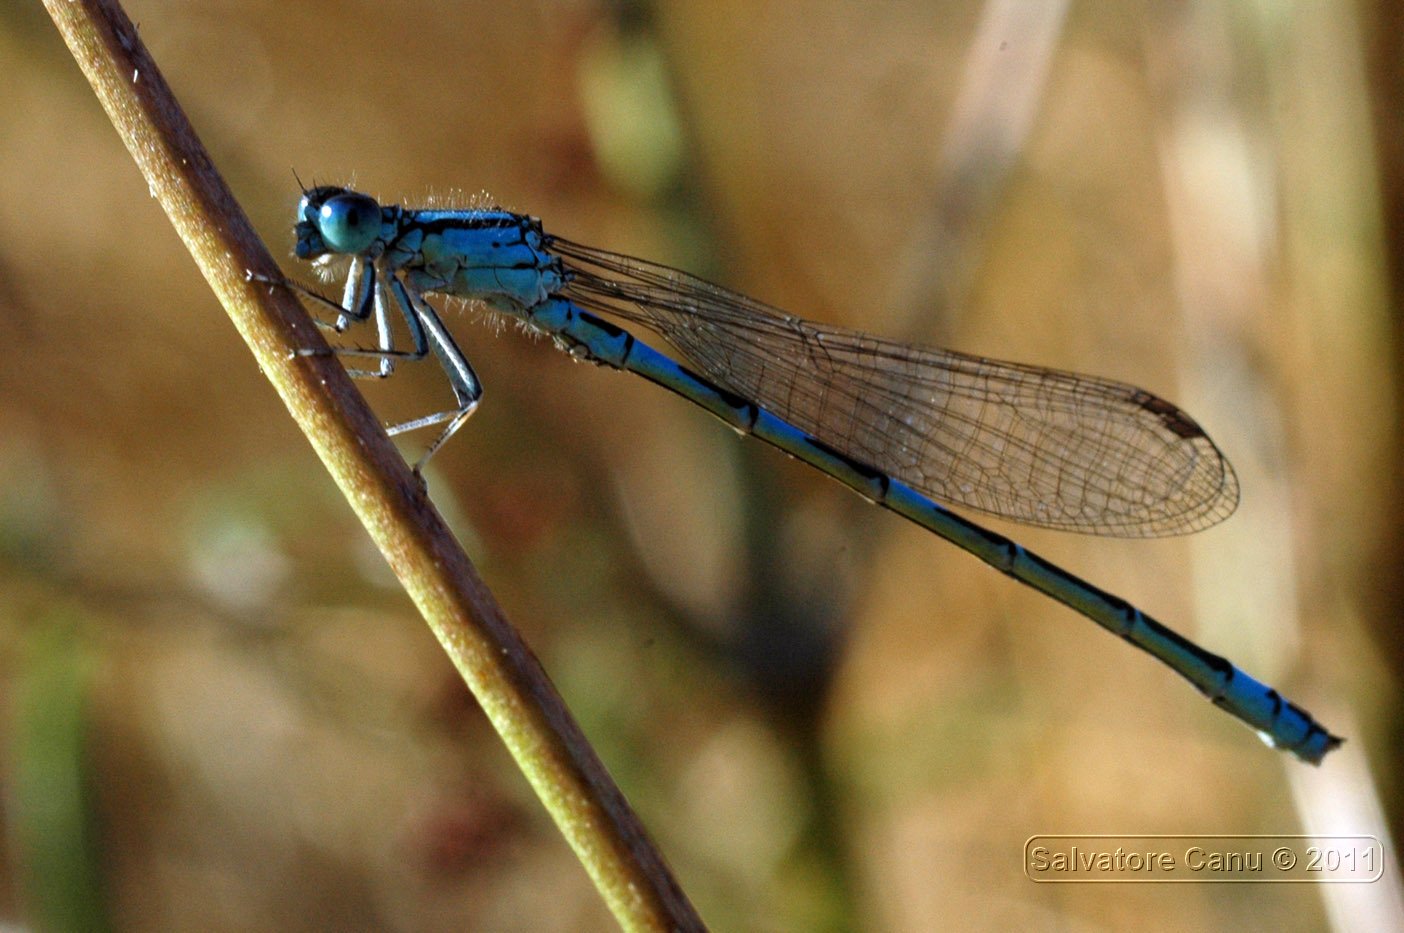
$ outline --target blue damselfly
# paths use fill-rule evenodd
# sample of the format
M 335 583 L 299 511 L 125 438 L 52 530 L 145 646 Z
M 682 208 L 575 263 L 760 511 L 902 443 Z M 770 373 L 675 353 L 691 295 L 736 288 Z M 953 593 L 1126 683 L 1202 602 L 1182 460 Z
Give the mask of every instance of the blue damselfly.
M 1271 743 L 1315 764 L 1341 742 L 1304 711 L 1271 688 L 1117 598 L 937 503 L 943 502 L 1037 526 L 1111 536 L 1146 537 L 1195 532 L 1225 519 L 1238 504 L 1238 484 L 1232 468 L 1200 426 L 1171 402 L 1125 383 L 907 344 L 807 321 L 669 267 L 583 245 L 545 232 L 537 219 L 497 209 L 436 210 L 390 206 L 341 187 L 323 186 L 304 192 L 296 214 L 296 256 L 321 263 L 345 256 L 351 262 L 334 330 L 373 320 L 379 337 L 375 348 L 337 350 L 378 361 L 355 376 L 389 377 L 397 360 L 436 356 L 455 396 L 455 407 L 390 427 L 390 434 L 443 424 L 416 467 L 420 468 L 474 411 L 483 392 L 476 374 L 425 295 L 440 294 L 479 302 L 549 336 L 573 357 L 641 375 L 695 403 L 738 431 L 758 437 L 1051 597 L 1158 658 Z M 693 368 L 682 366 L 599 314 L 647 327 L 661 335 Z M 397 314 L 406 322 L 413 348 L 396 349 L 392 325 Z

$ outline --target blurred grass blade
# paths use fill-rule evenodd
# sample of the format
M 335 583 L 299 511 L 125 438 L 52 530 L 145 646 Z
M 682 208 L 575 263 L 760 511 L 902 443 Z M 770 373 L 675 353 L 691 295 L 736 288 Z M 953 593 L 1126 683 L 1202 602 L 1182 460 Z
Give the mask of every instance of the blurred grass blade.
M 87 744 L 87 704 L 96 658 L 73 619 L 57 617 L 33 629 L 21 653 L 19 672 L 14 688 L 14 733 L 10 748 L 12 787 L 7 806 L 11 814 L 11 849 L 17 861 L 23 901 L 30 921 L 41 930 L 94 931 L 109 929 L 97 866 L 95 814 L 88 789 Z

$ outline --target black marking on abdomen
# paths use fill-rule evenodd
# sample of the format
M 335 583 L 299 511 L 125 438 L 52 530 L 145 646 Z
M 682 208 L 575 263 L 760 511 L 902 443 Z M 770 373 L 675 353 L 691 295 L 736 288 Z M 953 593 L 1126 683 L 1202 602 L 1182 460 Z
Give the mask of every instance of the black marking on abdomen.
M 1229 688 L 1237 673 L 1235 666 L 1228 660 L 1203 648 L 1172 629 L 1141 613 L 1142 623 L 1162 639 L 1173 643 L 1186 653 L 1195 656 L 1200 663 L 1214 671 L 1221 679 L 1221 685 L 1217 696 L 1210 696 L 1216 703 L 1231 692 Z M 1210 692 L 1201 688 L 1201 692 L 1208 696 Z
M 1267 695 L 1273 705 L 1273 710 L 1272 717 L 1275 722 L 1280 715 L 1284 707 L 1289 705 L 1279 693 L 1273 688 L 1268 688 Z M 1310 719 L 1310 716 L 1304 718 Z
M 728 407 L 738 412 L 756 408 L 755 404 L 748 399 L 701 376 L 686 367 L 679 366 L 684 372 L 701 384 L 706 386 L 716 394 Z M 750 423 L 753 427 L 758 416 L 758 411 L 752 411 L 749 417 Z
M 927 498 L 926 505 L 946 519 L 958 523 L 969 533 L 984 539 L 987 544 L 994 549 L 1003 550 L 1006 554 L 1009 567 L 995 567 L 1002 572 L 1012 576 L 1012 568 L 1022 554 L 1046 565 L 1046 561 L 1027 551 L 1010 539 L 966 518 L 938 503 Z
M 600 330 L 612 338 L 618 338 L 629 333 L 621 327 L 585 311 L 581 311 L 577 314 L 580 320 L 591 325 Z M 572 314 L 576 314 L 574 305 L 568 303 Z
M 883 472 L 835 448 L 812 435 L 806 435 L 807 442 L 813 447 L 844 464 L 864 478 L 884 484 L 890 481 L 888 476 Z

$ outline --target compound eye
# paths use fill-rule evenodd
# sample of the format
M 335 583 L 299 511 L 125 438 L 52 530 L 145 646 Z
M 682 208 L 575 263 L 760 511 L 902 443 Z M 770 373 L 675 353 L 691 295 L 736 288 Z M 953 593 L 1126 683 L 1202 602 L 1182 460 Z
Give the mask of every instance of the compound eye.
M 367 250 L 380 234 L 382 226 L 382 211 L 377 202 L 368 196 L 356 193 L 345 193 L 329 198 L 321 207 L 318 213 L 317 225 L 327 246 L 336 253 L 359 254 Z

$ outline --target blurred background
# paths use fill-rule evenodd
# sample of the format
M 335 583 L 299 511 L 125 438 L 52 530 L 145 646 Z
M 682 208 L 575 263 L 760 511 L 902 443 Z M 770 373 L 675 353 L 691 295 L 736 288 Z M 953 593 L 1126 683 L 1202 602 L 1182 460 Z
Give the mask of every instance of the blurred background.
M 182 3 L 134 0 L 125 6 L 219 167 L 290 276 L 315 281 L 290 255 L 297 181 L 350 183 L 389 202 L 464 201 L 482 191 L 567 237 L 680 266 L 809 317 L 896 337 L 1131 381 L 1180 403 L 1207 428 L 1238 469 L 1244 501 L 1231 521 L 1189 538 L 1145 542 L 1089 538 L 989 523 L 1277 686 L 1350 741 L 1317 770 L 1270 749 L 1165 669 L 1084 620 L 642 381 L 572 363 L 549 345 L 456 313 L 453 325 L 486 385 L 485 404 L 430 469 L 432 495 L 539 656 L 708 922 L 719 929 L 1166 928 L 1384 929 L 1399 922 L 1400 632 L 1399 285 L 1404 269 L 1404 13 L 1393 3 L 798 2 Z M 17 929 L 590 930 L 613 926 L 599 898 L 217 306 L 37 1 L 0 5 L 0 84 L 9 114 L 0 141 L 0 390 L 0 918 Z M 1042 885 L 1022 873 L 1024 840 L 1046 833 L 1374 833 L 1387 850 L 1385 878 L 1359 885 Z M 365 390 L 387 422 L 442 407 L 448 390 L 430 366 Z

